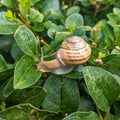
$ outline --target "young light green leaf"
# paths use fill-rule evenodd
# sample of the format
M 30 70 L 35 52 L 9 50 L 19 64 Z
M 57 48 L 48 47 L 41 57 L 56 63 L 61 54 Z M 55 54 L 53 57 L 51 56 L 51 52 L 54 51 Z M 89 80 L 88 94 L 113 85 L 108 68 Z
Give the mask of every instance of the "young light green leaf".
M 35 56 L 37 53 L 37 51 L 36 38 L 31 30 L 24 26 L 20 26 L 17 30 L 14 35 L 14 37 L 16 41 L 16 42 L 23 52 L 34 57 L 35 57 Z
M 98 108 L 102 110 L 103 111 L 107 111 L 109 106 L 115 102 L 118 98 L 120 93 L 120 82 L 117 81 L 120 81 L 120 78 L 117 76 L 116 78 L 114 75 L 107 71 L 101 68 L 96 67 L 92 67 L 88 66 L 89 67 L 84 67 L 83 72 L 83 73 L 87 87 L 90 95 L 96 104 Z
M 17 22 L 13 21 L 9 21 L 6 16 L 5 13 L 6 12 L 0 12 L 0 34 L 7 34 L 5 35 L 9 34 L 13 34 L 15 32 L 19 25 Z
M 20 12 L 24 18 L 28 19 L 28 17 L 30 13 L 30 0 L 19 0 L 19 8 Z
M 69 115 L 63 119 L 61 120 L 99 120 L 99 118 L 96 113 L 91 111 L 89 112 L 82 112 L 78 111 L 80 112 L 75 112 Z
M 25 55 L 27 56 L 23 56 L 18 62 L 15 67 L 14 74 L 14 88 L 17 89 L 23 89 L 31 86 L 36 83 L 39 79 L 41 77 L 42 73 L 37 71 L 36 68 L 35 63 L 31 56 Z
M 1 54 L 0 57 L 0 72 L 4 71 L 5 70 L 8 68 L 7 65 L 6 61 L 5 60 Z
M 51 75 L 47 80 L 44 85 L 44 88 L 48 91 L 42 106 L 43 106 L 43 108 L 51 111 L 55 111 L 56 112 L 61 111 L 65 113 L 70 113 L 77 110 L 78 103 L 80 98 L 79 97 L 79 92 L 77 92 L 78 90 L 78 86 L 76 81 L 72 79 L 64 79 L 60 76 L 55 75 Z

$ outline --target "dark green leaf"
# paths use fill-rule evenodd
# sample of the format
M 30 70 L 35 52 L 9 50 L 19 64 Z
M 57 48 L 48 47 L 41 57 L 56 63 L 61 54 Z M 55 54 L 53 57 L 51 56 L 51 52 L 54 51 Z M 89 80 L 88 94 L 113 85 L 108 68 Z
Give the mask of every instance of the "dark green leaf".
M 3 49 L 1 50 L 6 50 L 11 48 L 13 42 L 13 38 L 12 35 L 5 35 L 1 37 L 0 38 L 0 50 Z
M 89 93 L 94 101 L 98 107 L 99 108 L 104 111 L 107 111 L 109 106 L 115 102 L 118 98 L 120 94 L 120 78 L 117 76 L 115 76 L 109 72 L 101 68 L 93 67 L 91 67 L 87 66 L 89 67 L 84 67 L 83 72 L 83 73 L 85 80 Z
M 0 112 L 0 119 L 5 120 L 11 120 L 9 119 L 14 120 L 33 120 L 31 119 L 41 120 L 45 118 L 48 118 L 49 120 L 48 116 L 49 118 L 52 114 L 56 114 L 54 112 L 44 111 L 46 110 L 41 110 L 35 107 L 30 104 L 18 104 L 20 105 L 13 106 L 8 108 L 3 111 Z
M 26 56 L 28 55 L 24 56 L 17 62 L 17 63 L 15 67 L 14 74 L 14 88 L 17 89 L 23 89 L 33 85 L 34 84 L 38 81 L 41 76 L 42 73 L 37 71 L 34 60 L 33 60 L 31 56 Z
M 24 54 L 21 49 L 20 49 L 16 43 L 13 43 L 11 48 L 11 52 L 10 50 L 12 58 L 16 61 L 18 61 Z
M 10 68 L 12 69 L 6 69 L 6 70 L 1 72 L 0 75 L 0 84 L 2 84 L 12 76 L 13 76 L 14 70 L 15 69 Z
M 71 114 L 65 118 L 61 120 L 99 120 L 99 118 L 96 113 L 95 113 L 91 111 L 92 112 L 76 112 Z
M 0 72 L 1 72 L 7 69 L 8 68 L 6 62 L 3 57 L 4 56 L 0 55 Z
M 10 21 L 6 18 L 5 13 L 6 12 L 0 12 L 0 34 L 7 34 L 5 35 L 9 34 L 13 34 L 15 32 L 19 25 L 18 23 L 14 21 Z
M 46 93 L 46 91 L 42 88 L 38 87 L 34 86 L 36 87 L 31 87 L 26 89 L 20 90 L 16 90 L 10 95 L 6 101 L 7 104 L 12 104 L 13 105 L 23 103 L 30 103 L 35 106 L 39 108 L 41 105 L 45 97 Z
M 109 55 L 103 58 L 102 61 L 103 61 L 103 65 L 101 67 L 104 69 L 113 73 L 116 73 L 116 71 L 119 71 L 120 65 L 120 61 L 119 63 L 120 59 L 120 55 L 118 54 L 113 54 Z
M 48 92 L 43 103 L 43 108 L 49 110 L 59 112 L 57 111 L 61 111 L 65 113 L 70 113 L 76 110 L 77 110 L 77 108 L 79 100 L 79 96 L 78 87 L 76 81 L 71 79 L 65 79 L 64 77 L 64 79 L 60 76 L 55 75 L 51 75 L 47 80 L 45 83 L 44 87 Z
M 92 103 L 92 99 L 91 101 L 88 97 L 84 96 L 80 98 L 79 105 L 77 111 L 94 111 L 95 107 L 93 101 Z
M 24 26 L 20 26 L 17 30 L 14 35 L 14 37 L 16 41 L 16 42 L 23 52 L 27 54 L 33 56 L 31 57 L 35 57 L 35 56 L 37 53 L 37 51 L 36 38 L 33 33 L 33 32 L 26 27 Z

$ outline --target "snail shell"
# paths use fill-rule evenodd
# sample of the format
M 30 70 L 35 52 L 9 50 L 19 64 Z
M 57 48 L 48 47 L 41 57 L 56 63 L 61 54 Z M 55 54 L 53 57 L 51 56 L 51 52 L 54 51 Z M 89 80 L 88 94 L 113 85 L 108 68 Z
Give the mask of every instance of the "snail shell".
M 91 49 L 87 43 L 81 38 L 77 36 L 72 36 L 74 37 L 71 37 L 67 39 L 64 41 L 63 42 L 61 46 L 63 47 L 59 49 L 56 54 L 56 57 L 62 65 L 63 66 L 74 66 L 82 64 L 88 60 L 91 54 Z
M 80 37 L 76 36 L 71 36 L 73 37 L 70 37 L 63 41 L 61 47 L 56 53 L 56 59 L 48 61 L 42 61 L 37 65 L 37 69 L 41 71 L 47 72 L 51 72 L 55 73 L 58 69 L 65 68 L 72 66 L 76 66 L 84 63 L 88 60 L 91 54 L 91 49 L 89 45 Z

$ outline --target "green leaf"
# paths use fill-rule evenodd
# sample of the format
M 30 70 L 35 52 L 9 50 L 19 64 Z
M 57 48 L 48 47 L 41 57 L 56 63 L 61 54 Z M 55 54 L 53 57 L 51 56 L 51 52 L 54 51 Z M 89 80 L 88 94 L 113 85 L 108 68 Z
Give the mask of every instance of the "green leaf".
M 20 12 L 24 18 L 28 19 L 28 17 L 30 13 L 30 0 L 19 0 L 19 8 Z
M 113 13 L 117 14 L 118 15 L 120 15 L 120 9 L 118 8 L 113 8 Z M 119 16 L 119 17 L 120 17 L 120 16 Z
M 23 52 L 27 54 L 33 56 L 31 57 L 36 57 L 34 56 L 38 53 L 37 52 L 36 37 L 35 36 L 31 30 L 24 26 L 20 26 L 17 30 L 14 35 L 14 37 L 16 41 L 16 42 Z
M 110 115 L 108 120 L 120 120 L 120 117 L 110 114 Z
M 0 2 L 1 4 L 11 8 L 15 8 L 17 5 L 16 0 L 1 0 Z
M 57 45 L 63 41 L 64 41 L 64 39 L 69 37 L 73 35 L 72 34 L 71 32 L 57 32 L 55 35 L 55 44 Z
M 43 14 L 42 14 L 38 11 L 33 8 L 31 8 L 30 11 L 30 16 L 29 17 L 31 22 L 38 22 L 38 23 L 42 22 L 44 17 Z M 40 27 L 40 26 L 39 25 L 39 27 Z
M 116 45 L 120 45 L 120 26 L 116 26 L 115 28 L 114 26 L 114 30 L 115 42 L 118 44 Z
M 30 5 L 33 6 L 41 0 L 30 0 Z
M 118 71 L 119 71 L 120 65 L 120 61 L 119 63 L 120 59 L 120 54 L 112 54 L 110 55 L 109 55 L 105 57 L 102 59 L 103 63 L 103 65 L 101 67 L 106 70 L 110 72 L 115 73 Z
M 14 42 L 12 45 L 10 53 L 11 53 L 12 58 L 16 61 L 18 61 L 24 54 L 17 44 Z
M 79 100 L 79 93 L 77 92 L 78 90 L 77 82 L 75 80 L 69 79 L 64 78 L 64 79 L 60 76 L 55 75 L 51 75 L 47 80 L 44 85 L 44 90 L 45 88 L 47 90 L 47 94 L 44 101 L 42 107 L 43 105 L 43 108 L 47 110 L 54 111 L 58 112 L 61 111 L 65 113 L 70 113 L 76 111 L 77 109 L 78 104 Z
M 79 79 L 79 80 L 83 78 L 83 72 L 82 74 L 83 67 L 84 66 L 80 65 L 78 66 L 77 66 L 70 72 L 64 75 L 65 77 L 75 79 Z
M 5 15 L 5 12 L 0 12 L 0 34 L 5 34 L 5 35 L 9 34 L 13 34 L 15 32 L 19 25 L 17 22 L 13 21 L 9 21 Z
M 7 82 L 4 87 L 3 90 L 2 94 L 3 92 L 3 96 L 5 99 L 10 95 L 11 95 L 14 90 L 13 87 L 13 77 L 11 77 Z
M 12 69 L 7 69 L 1 72 L 0 73 L 0 86 L 2 84 L 12 76 L 13 76 L 14 70 L 15 69 L 10 68 Z
M 42 11 L 45 12 L 50 11 L 48 10 L 53 10 L 53 11 L 57 9 L 59 9 L 59 0 L 51 0 L 53 1 L 49 0 L 45 0 L 43 4 L 42 5 Z
M 84 67 L 83 72 L 83 73 L 87 87 L 90 95 L 96 104 L 98 108 L 102 110 L 102 111 L 106 111 L 107 112 L 109 106 L 115 102 L 118 98 L 120 93 L 120 78 L 115 76 L 109 72 L 101 68 L 95 67 L 91 67 L 87 66 L 89 67 Z
M 109 20 L 108 22 L 113 28 L 114 26 L 115 25 L 119 24 L 120 20 L 120 18 L 117 14 L 111 13 L 110 12 L 107 16 Z
M 55 113 L 43 110 L 41 110 L 35 107 L 30 104 L 18 104 L 20 105 L 13 106 L 6 109 L 0 112 L 0 119 L 5 120 L 11 120 L 9 119 L 14 120 L 28 120 L 33 119 L 33 118 L 37 120 L 41 120 L 45 118 L 47 119 L 48 118 L 54 114 L 55 114 Z
M 89 111 L 87 112 L 91 111 L 94 111 L 95 107 L 93 101 L 87 97 L 86 96 L 82 96 L 80 99 L 79 104 L 77 111 Z
M 80 7 L 76 6 L 72 6 L 74 7 L 70 7 L 67 11 L 67 16 L 69 16 L 76 13 L 79 13 L 80 9 Z
M 41 76 L 41 72 L 37 72 L 37 71 L 34 60 L 33 60 L 31 56 L 26 56 L 28 55 L 24 56 L 17 62 L 17 63 L 15 67 L 14 74 L 14 88 L 17 89 L 23 89 L 31 86 L 37 82 Z
M 61 120 L 99 120 L 99 118 L 95 112 L 89 111 L 91 112 L 75 112 L 69 115 L 63 119 Z
M 0 50 L 9 50 L 11 48 L 14 38 L 13 40 L 13 35 L 3 35 L 5 36 L 1 36 L 0 39 Z
M 66 21 L 65 22 L 65 26 L 69 28 L 73 23 L 75 25 L 75 27 L 82 26 L 84 23 L 83 18 L 80 14 L 76 13 L 74 14 L 70 15 L 72 16 L 67 17 Z
M 7 69 L 8 68 L 5 60 L 2 56 L 1 54 L 0 56 L 0 72 L 1 72 Z
M 16 90 L 13 92 L 12 93 L 7 99 L 6 102 L 8 104 L 12 104 L 13 105 L 23 103 L 30 103 L 35 106 L 39 108 L 41 105 L 45 97 L 46 93 L 46 92 L 43 88 L 35 86 L 33 87 L 28 88 L 21 90 Z

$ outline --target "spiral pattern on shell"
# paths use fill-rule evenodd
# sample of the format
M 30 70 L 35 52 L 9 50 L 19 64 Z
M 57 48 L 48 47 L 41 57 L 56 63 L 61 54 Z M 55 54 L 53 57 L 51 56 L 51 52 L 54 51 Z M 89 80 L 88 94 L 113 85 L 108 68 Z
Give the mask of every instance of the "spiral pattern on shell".
M 63 42 L 60 49 L 57 51 L 56 56 L 57 60 L 61 63 L 62 66 L 74 66 L 82 64 L 88 60 L 91 54 L 91 49 L 89 45 L 81 38 L 77 36 L 72 36 L 74 37 L 71 37 L 63 41 Z

